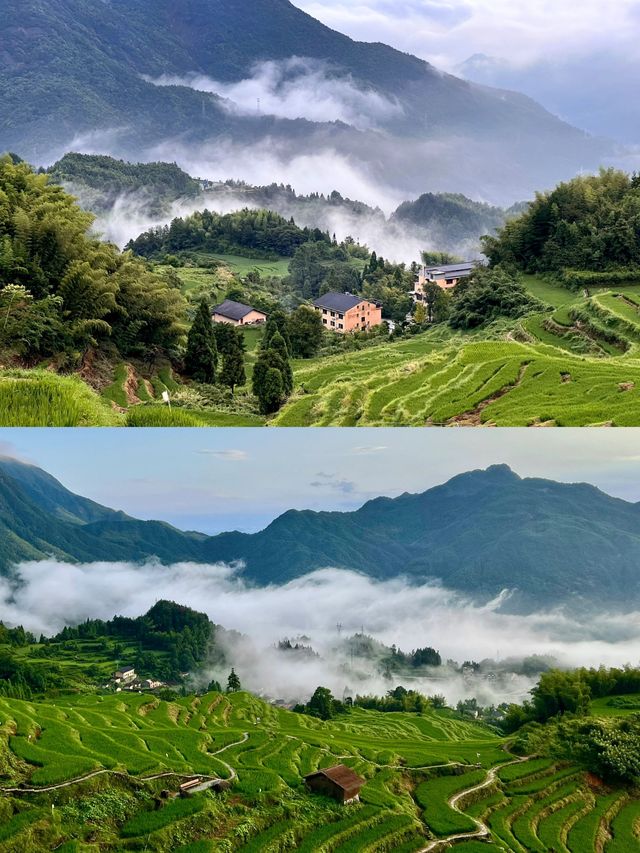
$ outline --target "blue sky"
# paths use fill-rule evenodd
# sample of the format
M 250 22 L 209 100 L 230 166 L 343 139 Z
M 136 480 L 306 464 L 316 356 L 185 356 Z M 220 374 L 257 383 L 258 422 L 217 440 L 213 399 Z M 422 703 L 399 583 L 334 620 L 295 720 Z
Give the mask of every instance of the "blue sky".
M 257 530 L 287 509 L 350 510 L 373 497 L 423 491 L 463 471 L 506 462 L 521 476 L 541 476 L 569 482 L 587 481 L 628 500 L 640 501 L 640 430 L 447 430 L 361 429 L 245 430 L 241 429 L 169 430 L 74 430 L 0 429 L 0 454 L 16 456 L 43 467 L 73 491 L 136 516 L 166 520 L 183 529 L 195 529 L 210 533 L 231 529 Z

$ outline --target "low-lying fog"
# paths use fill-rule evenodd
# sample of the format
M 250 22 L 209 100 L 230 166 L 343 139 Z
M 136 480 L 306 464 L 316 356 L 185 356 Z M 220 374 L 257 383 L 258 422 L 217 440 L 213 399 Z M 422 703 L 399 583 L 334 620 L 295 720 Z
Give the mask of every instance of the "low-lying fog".
M 20 624 L 36 634 L 51 634 L 89 618 L 111 619 L 116 614 L 135 617 L 147 611 L 158 599 L 169 599 L 207 613 L 213 622 L 227 629 L 218 635 L 246 688 L 261 694 L 293 701 L 307 698 L 320 683 L 341 696 L 344 691 L 381 694 L 400 683 L 428 694 L 443 693 L 450 703 L 475 696 L 482 704 L 522 700 L 536 679 L 508 671 L 494 679 L 465 677 L 444 668 L 415 679 L 395 676 L 390 681 L 382 675 L 375 661 L 352 655 L 345 639 L 362 631 L 388 646 L 394 644 L 406 652 L 429 645 L 439 651 L 443 661 L 521 660 L 536 655 L 554 658 L 562 666 L 639 663 L 640 625 L 638 614 L 599 613 L 581 621 L 562 611 L 521 616 L 500 612 L 501 597 L 482 607 L 434 583 L 414 587 L 402 578 L 379 582 L 353 572 L 327 568 L 280 586 L 252 587 L 243 582 L 237 566 L 182 563 L 166 566 L 150 563 L 141 567 L 125 563 L 70 564 L 50 560 L 19 564 L 12 579 L 0 578 L 0 619 L 10 625 Z M 285 637 L 312 647 L 318 656 L 279 651 L 276 644 Z M 203 678 L 226 678 L 226 671 L 207 670 Z
M 462 255 L 477 257 L 480 245 L 473 240 L 443 245 L 442 240 L 432 239 L 426 229 L 420 229 L 409 224 L 389 221 L 381 211 L 378 215 L 353 213 L 347 209 L 320 204 L 306 206 L 275 200 L 268 206 L 286 218 L 293 217 L 299 227 L 320 228 L 342 241 L 350 236 L 374 250 L 380 255 L 397 263 L 419 261 L 421 252 L 426 249 L 450 250 Z M 167 224 L 177 217 L 183 217 L 205 209 L 221 214 L 225 214 L 247 208 L 258 209 L 261 205 L 230 192 L 219 195 L 204 194 L 196 198 L 174 202 L 163 215 L 149 215 L 148 200 L 144 196 L 133 194 L 120 196 L 109 209 L 97 214 L 94 231 L 105 239 L 123 248 L 130 241 L 149 229 Z M 78 198 L 85 208 L 91 209 L 91 201 L 80 187 L 67 184 L 67 189 Z

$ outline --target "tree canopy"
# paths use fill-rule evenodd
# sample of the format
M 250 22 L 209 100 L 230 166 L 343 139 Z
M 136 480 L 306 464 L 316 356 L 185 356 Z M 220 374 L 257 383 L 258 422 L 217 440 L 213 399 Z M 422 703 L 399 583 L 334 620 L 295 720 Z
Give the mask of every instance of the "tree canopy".
M 9 156 L 0 159 L 0 307 L 6 310 L 5 321 L 0 329 L 0 345 L 24 357 L 56 355 L 62 352 L 79 352 L 110 337 L 123 355 L 147 352 L 155 347 L 170 350 L 178 344 L 185 331 L 186 303 L 180 292 L 163 276 L 150 271 L 143 262 L 91 236 L 92 216 L 81 209 L 72 197 L 59 187 L 50 184 L 47 176 L 35 174 L 27 164 L 14 162 Z
M 506 224 L 496 236 L 483 238 L 484 251 L 493 266 L 501 264 L 530 273 L 559 271 L 565 269 L 604 271 L 627 267 L 640 267 L 640 176 L 630 176 L 614 169 L 603 169 L 597 176 L 581 176 L 559 185 L 551 192 L 540 194 L 522 215 Z

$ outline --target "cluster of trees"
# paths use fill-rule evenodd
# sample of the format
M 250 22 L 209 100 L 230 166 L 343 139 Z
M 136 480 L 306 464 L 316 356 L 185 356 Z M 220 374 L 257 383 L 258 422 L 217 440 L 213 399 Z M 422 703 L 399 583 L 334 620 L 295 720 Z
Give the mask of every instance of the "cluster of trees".
M 168 679 L 177 679 L 182 672 L 192 671 L 207 655 L 214 643 L 215 637 L 215 628 L 206 615 L 169 601 L 159 601 L 143 616 L 135 618 L 116 616 L 111 621 L 89 620 L 76 627 L 66 627 L 57 635 L 47 642 L 55 642 L 103 637 L 115 638 L 123 643 L 136 643 L 138 650 L 134 663 L 140 672 L 158 675 Z M 163 652 L 161 657 L 153 653 Z
M 279 310 L 269 316 L 261 342 L 260 353 L 254 368 L 252 382 L 253 392 L 259 403 L 260 411 L 264 414 L 271 414 L 277 412 L 293 391 L 294 381 L 290 360 L 292 347 L 288 329 L 289 323 L 288 316 Z
M 0 696 L 19 699 L 31 699 L 34 693 L 42 693 L 47 689 L 50 679 L 48 669 L 42 666 L 36 666 L 26 661 L 20 659 L 10 650 L 0 650 Z
M 244 385 L 246 381 L 245 364 L 246 345 L 242 330 L 229 324 L 212 324 L 211 309 L 207 300 L 202 300 L 198 307 L 194 321 L 188 334 L 184 365 L 185 374 L 197 382 L 212 385 L 217 382 L 234 392 L 236 387 Z
M 329 688 L 319 686 L 306 704 L 297 704 L 293 709 L 294 712 L 301 713 L 326 721 L 347 713 L 352 703 L 349 699 L 343 702 L 335 698 Z
M 435 697 L 429 698 L 414 690 L 408 690 L 402 686 L 398 686 L 381 697 L 372 695 L 362 696 L 358 695 L 353 701 L 353 705 L 359 707 L 370 710 L 375 710 L 383 712 L 397 712 L 401 711 L 421 714 L 428 707 L 443 707 L 433 703 L 434 698 L 439 704 L 442 697 Z
M 604 271 L 633 267 L 640 271 L 640 177 L 612 169 L 603 169 L 598 176 L 582 176 L 561 184 L 551 192 L 540 194 L 521 216 L 507 223 L 495 237 L 484 237 L 483 250 L 493 266 L 500 265 L 531 273 L 560 271 L 566 269 Z
M 179 290 L 166 278 L 149 270 L 142 261 L 88 235 L 94 217 L 80 209 L 73 199 L 60 188 L 49 183 L 47 175 L 36 175 L 29 166 L 6 156 L 0 158 L 0 346 L 26 359 L 64 355 L 75 359 L 88 347 L 110 339 L 123 355 L 148 354 L 156 349 L 174 350 L 185 331 L 186 303 Z
M 184 198 L 197 196 L 201 190 L 199 182 L 192 178 L 174 163 L 155 162 L 151 163 L 131 163 L 105 156 L 69 153 L 49 168 L 48 173 L 53 182 L 61 184 L 83 184 L 100 193 L 103 200 L 92 198 L 92 209 L 96 210 L 96 206 L 107 208 L 120 196 L 127 194 L 135 194 L 148 201 L 147 208 L 150 212 L 162 211 L 164 203 Z
M 150 259 L 160 259 L 167 255 L 196 250 L 211 253 L 246 255 L 268 259 L 283 257 L 292 257 L 300 245 L 317 243 L 331 247 L 331 237 L 318 229 L 299 228 L 292 219 L 288 220 L 273 211 L 245 209 L 224 215 L 205 210 L 183 218 L 176 218 L 168 225 L 151 229 L 129 243 L 127 247 L 138 255 Z
M 483 235 L 491 233 L 504 224 L 507 214 L 505 210 L 472 200 L 460 194 L 440 193 L 442 194 L 426 193 L 414 201 L 402 203 L 393 215 L 393 219 L 411 223 L 428 230 L 433 241 L 442 246 L 457 245 L 465 241 L 473 242 Z
M 551 736 L 546 740 L 546 750 L 555 757 L 576 762 L 607 781 L 634 784 L 640 783 L 640 714 L 624 718 L 597 719 L 593 718 L 566 720 L 561 722 L 549 732 L 544 733 Z
M 472 329 L 502 317 L 511 318 L 518 318 L 534 312 L 544 310 L 545 305 L 530 294 L 516 276 L 499 267 L 493 268 L 480 267 L 468 277 L 460 281 L 454 289 L 450 302 L 449 323 L 454 329 Z
M 442 664 L 442 659 L 440 653 L 431 647 L 418 648 L 409 653 L 405 653 L 392 644 L 390 655 L 384 658 L 382 663 L 385 668 L 389 670 L 394 671 L 427 667 L 440 667 Z
M 640 669 L 628 666 L 623 668 L 583 668 L 570 671 L 551 669 L 541 675 L 537 685 L 531 692 L 532 699 L 520 705 L 510 705 L 504 724 L 505 729 L 512 732 L 529 723 L 544 723 L 555 718 L 560 718 L 566 715 L 584 717 L 589 715 L 591 707 L 591 699 L 610 696 L 640 693 Z
M 6 645 L 18 647 L 34 644 L 36 640 L 33 634 L 27 631 L 21 626 L 10 628 L 4 625 L 4 623 L 0 622 L 0 646 Z

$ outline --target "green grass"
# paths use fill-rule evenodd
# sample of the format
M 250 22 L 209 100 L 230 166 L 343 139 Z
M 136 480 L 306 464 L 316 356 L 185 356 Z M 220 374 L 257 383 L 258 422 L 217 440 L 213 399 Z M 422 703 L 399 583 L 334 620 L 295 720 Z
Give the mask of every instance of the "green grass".
M 602 717 L 615 716 L 623 716 L 640 713 L 640 694 L 626 694 L 626 695 L 606 697 L 593 700 L 591 704 L 591 711 L 594 716 Z
M 78 378 L 61 376 L 44 370 L 20 371 L 6 371 L 0 373 L 0 427 L 43 427 L 114 426 L 122 423 L 122 418 L 102 399 Z
M 121 831 L 122 838 L 131 838 L 151 834 L 175 822 L 194 815 L 203 810 L 205 802 L 203 797 L 199 796 L 185 799 L 178 799 L 156 811 L 140 813 L 125 823 Z
M 114 382 L 103 390 L 102 395 L 105 399 L 115 402 L 120 407 L 125 408 L 129 405 L 124 385 L 127 378 L 127 369 L 126 364 L 122 363 L 116 366 L 114 373 Z
M 459 775 L 437 777 L 422 783 L 416 789 L 414 795 L 417 803 L 423 810 L 423 817 L 430 829 L 438 836 L 445 836 L 455 833 L 471 832 L 476 828 L 476 824 L 470 817 L 451 808 L 448 804 L 450 797 L 463 790 L 483 782 L 487 775 L 483 770 L 478 770 Z
M 553 280 L 552 277 L 545 277 L 533 275 L 526 275 L 521 278 L 525 286 L 530 293 L 544 303 L 552 306 L 558 308 L 562 306 L 569 305 L 581 298 L 581 294 L 576 293 L 563 286 L 562 284 Z
M 205 422 L 194 413 L 174 407 L 170 409 L 168 406 L 150 405 L 141 405 L 129 409 L 127 413 L 127 427 L 197 427 L 206 426 Z

